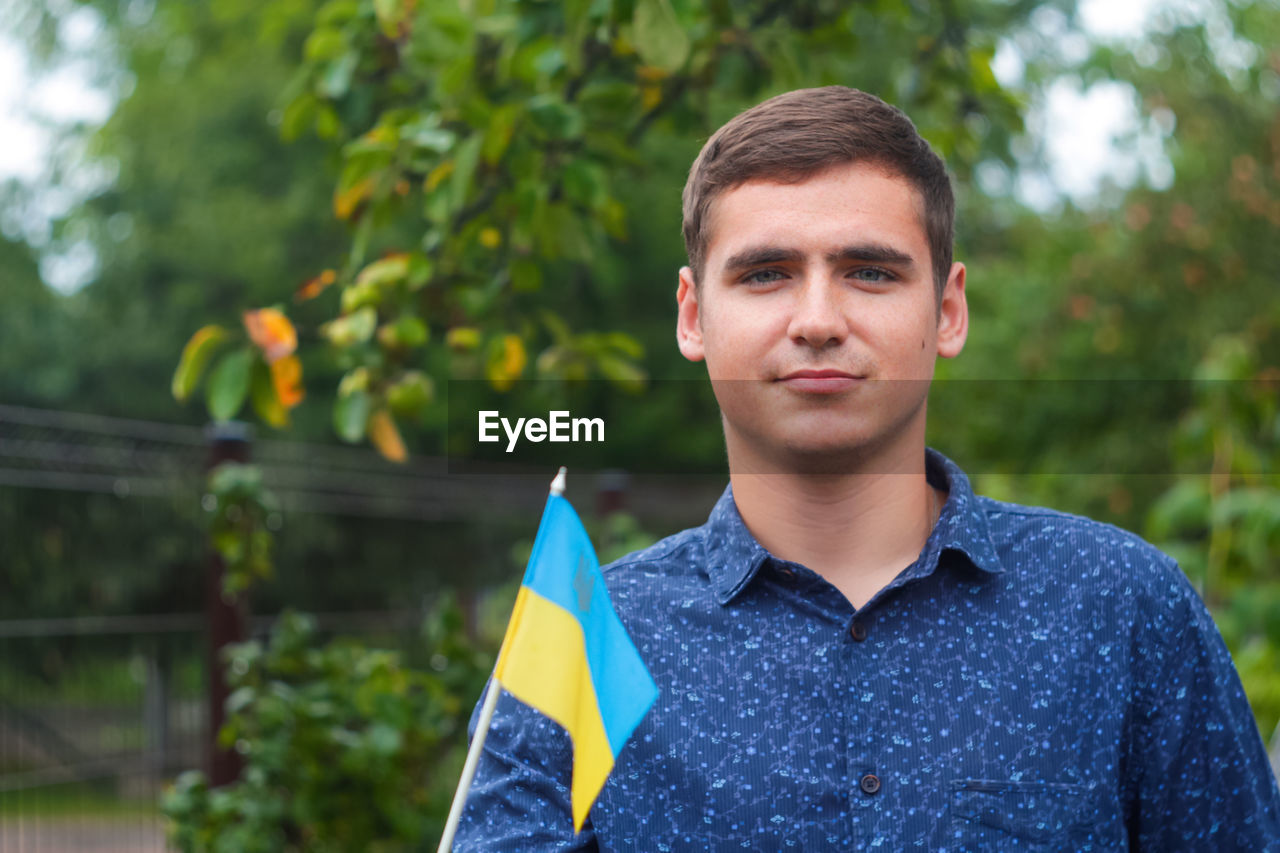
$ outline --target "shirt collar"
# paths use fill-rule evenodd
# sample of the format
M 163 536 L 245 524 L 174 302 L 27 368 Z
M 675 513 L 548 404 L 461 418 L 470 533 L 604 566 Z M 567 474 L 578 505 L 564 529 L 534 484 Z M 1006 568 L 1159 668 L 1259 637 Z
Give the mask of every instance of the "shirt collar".
M 1004 570 L 991 536 L 988 518 L 963 471 L 951 460 L 935 450 L 926 449 L 926 476 L 931 484 L 947 490 L 948 497 L 917 564 L 927 569 L 922 574 L 931 572 L 944 552 L 955 551 L 963 554 L 974 567 L 990 574 L 1001 574 Z
M 770 555 L 748 530 L 737 508 L 730 483 L 726 488 L 713 509 L 705 526 L 707 563 L 710 580 L 722 604 L 727 604 L 747 585 Z
M 926 477 L 933 486 L 946 488 L 948 495 L 938 520 L 917 561 L 894 582 L 894 586 L 933 573 L 944 553 L 956 552 L 976 568 L 990 574 L 998 574 L 1004 571 L 991 538 L 987 517 L 973 492 L 967 477 L 955 463 L 937 451 L 926 449 Z M 755 538 L 746 527 L 735 503 L 731 484 L 725 490 L 713 509 L 704 528 L 709 579 L 722 604 L 727 604 L 750 583 L 765 562 L 773 557 Z

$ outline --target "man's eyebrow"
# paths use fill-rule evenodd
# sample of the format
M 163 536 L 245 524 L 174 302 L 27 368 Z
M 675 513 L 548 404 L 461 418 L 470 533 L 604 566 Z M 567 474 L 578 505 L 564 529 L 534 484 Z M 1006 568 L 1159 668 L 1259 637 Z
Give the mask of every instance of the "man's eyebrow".
M 746 248 L 728 258 L 724 265 L 724 269 L 729 272 L 772 263 L 793 263 L 803 260 L 803 253 L 796 250 L 769 246 Z
M 826 255 L 827 263 L 857 261 L 895 265 L 901 267 L 910 267 L 915 263 L 912 256 L 894 247 L 879 243 L 861 243 L 849 245 Z M 804 260 L 804 253 L 797 250 L 774 246 L 759 246 L 745 249 L 734 254 L 724 264 L 725 271 L 729 273 L 758 266 L 779 263 L 797 263 Z
M 865 243 L 846 246 L 836 252 L 829 253 L 826 258 L 829 263 L 833 263 L 841 261 L 860 261 L 910 267 L 915 262 L 912 256 L 898 249 L 887 245 L 876 243 Z

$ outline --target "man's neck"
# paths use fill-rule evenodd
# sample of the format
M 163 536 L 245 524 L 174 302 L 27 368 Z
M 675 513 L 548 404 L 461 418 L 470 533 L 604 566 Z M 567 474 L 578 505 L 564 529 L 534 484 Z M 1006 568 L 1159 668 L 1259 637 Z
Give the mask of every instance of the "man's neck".
M 731 482 L 736 506 L 752 535 L 774 556 L 812 568 L 845 595 L 857 609 L 916 559 L 935 522 L 946 495 L 937 493 L 926 481 L 923 440 L 877 455 L 874 464 L 836 473 L 820 474 L 788 473 L 740 473 L 744 470 L 766 470 L 758 465 L 735 466 L 732 451 L 730 457 Z

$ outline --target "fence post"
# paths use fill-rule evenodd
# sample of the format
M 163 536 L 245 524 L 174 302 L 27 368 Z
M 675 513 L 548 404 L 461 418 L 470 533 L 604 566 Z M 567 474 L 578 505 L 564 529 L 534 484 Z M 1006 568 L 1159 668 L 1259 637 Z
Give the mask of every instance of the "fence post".
M 599 472 L 596 478 L 595 512 L 597 517 L 602 519 L 626 509 L 627 495 L 630 485 L 630 477 L 627 471 L 618 469 L 606 469 Z
M 164 776 L 168 759 L 169 721 L 169 678 L 168 651 L 158 641 L 147 648 L 143 707 L 144 729 L 146 733 L 146 761 L 150 784 L 158 784 Z
M 229 602 L 223 595 L 224 562 L 211 543 L 207 543 L 206 600 L 206 617 L 208 633 L 208 722 L 206 762 L 210 787 L 219 787 L 235 781 L 240 774 L 242 760 L 235 748 L 221 749 L 218 743 L 218 735 L 225 721 L 225 706 L 229 691 L 222 653 L 226 646 L 244 641 L 246 636 L 246 604 L 243 596 L 239 595 Z M 224 462 L 248 463 L 250 456 L 251 429 L 247 424 L 236 422 L 211 423 L 206 430 L 209 443 L 208 472 Z

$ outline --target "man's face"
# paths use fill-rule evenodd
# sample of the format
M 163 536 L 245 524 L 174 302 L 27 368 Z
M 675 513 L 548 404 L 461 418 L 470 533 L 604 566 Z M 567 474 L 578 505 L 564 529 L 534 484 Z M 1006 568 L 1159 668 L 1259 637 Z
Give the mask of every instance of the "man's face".
M 688 360 L 705 360 L 722 413 L 731 460 L 757 470 L 828 470 L 841 465 L 893 458 L 893 450 L 923 446 L 925 402 L 937 355 L 953 358 L 962 349 L 967 329 L 963 265 L 954 263 L 940 304 L 935 293 L 919 195 L 909 183 L 874 165 L 855 163 L 836 167 L 796 184 L 751 181 L 721 195 L 712 205 L 703 281 L 696 289 L 689 268 L 681 269 L 677 337 L 681 352 Z

